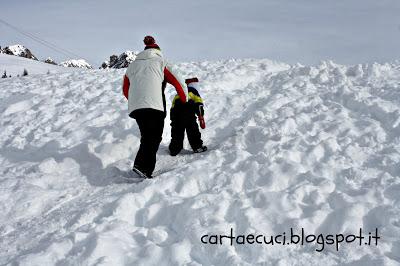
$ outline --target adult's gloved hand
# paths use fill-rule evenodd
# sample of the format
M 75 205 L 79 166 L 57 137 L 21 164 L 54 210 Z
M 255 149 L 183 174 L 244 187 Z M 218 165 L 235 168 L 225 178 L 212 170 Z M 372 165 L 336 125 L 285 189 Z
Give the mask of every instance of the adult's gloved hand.
M 206 127 L 205 121 L 203 116 L 199 116 L 198 118 L 200 125 L 201 128 L 203 129 L 207 128 Z

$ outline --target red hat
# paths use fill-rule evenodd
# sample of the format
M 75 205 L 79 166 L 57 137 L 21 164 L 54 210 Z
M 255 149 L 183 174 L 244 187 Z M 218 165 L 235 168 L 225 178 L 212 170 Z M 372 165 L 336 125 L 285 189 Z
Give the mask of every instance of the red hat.
M 190 78 L 185 80 L 185 83 L 188 84 L 195 82 L 199 82 L 198 78 L 196 77 L 192 78 Z
M 155 39 L 151 36 L 145 36 L 144 40 L 143 41 L 146 46 L 145 49 L 152 48 L 160 49 L 160 47 L 155 43 Z

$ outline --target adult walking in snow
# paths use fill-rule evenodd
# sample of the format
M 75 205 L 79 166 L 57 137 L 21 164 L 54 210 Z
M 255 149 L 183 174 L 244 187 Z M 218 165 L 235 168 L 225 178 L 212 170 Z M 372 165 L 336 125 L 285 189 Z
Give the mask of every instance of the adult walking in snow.
M 160 48 L 156 43 L 152 36 L 146 36 L 144 39 L 145 48 L 128 67 L 123 82 L 123 94 L 128 100 L 128 106 L 129 116 L 135 119 L 139 127 L 141 135 L 140 146 L 134 162 L 133 171 L 142 177 L 147 178 L 151 178 L 156 164 L 156 155 L 162 136 L 166 114 L 166 104 L 164 91 L 166 86 L 166 82 L 174 86 L 182 102 L 187 102 L 188 94 L 186 84 L 174 70 L 172 66 L 164 59 Z

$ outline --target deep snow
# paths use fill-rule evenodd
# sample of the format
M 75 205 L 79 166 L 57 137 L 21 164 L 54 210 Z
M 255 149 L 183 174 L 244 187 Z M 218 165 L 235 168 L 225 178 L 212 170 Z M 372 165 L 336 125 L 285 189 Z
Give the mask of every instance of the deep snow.
M 156 178 L 138 183 L 124 183 L 121 175 L 130 168 L 139 143 L 139 132 L 134 120 L 127 116 L 127 104 L 121 93 L 121 80 L 124 70 L 81 70 L 63 73 L 0 80 L 0 172 L 0 264 L 21 265 L 354 265 L 398 265 L 400 261 L 400 65 L 395 63 L 346 66 L 326 62 L 310 67 L 278 63 L 267 60 L 228 60 L 215 62 L 182 63 L 177 66 L 186 78 L 195 75 L 203 82 L 200 91 L 205 102 L 207 129 L 202 132 L 204 141 L 210 148 L 209 152 L 193 155 L 186 142 L 186 151 L 176 157 L 170 157 L 167 152 L 170 135 L 169 121 L 167 117 L 156 169 L 170 169 Z M 301 228 L 310 233 L 356 233 L 360 227 L 367 231 L 379 229 L 381 239 L 378 246 L 359 246 L 353 243 L 341 245 L 339 251 L 327 246 L 322 253 L 316 252 L 313 244 L 303 246 L 233 245 L 203 245 L 199 239 L 205 234 L 228 234 L 231 227 L 238 234 L 256 233 L 270 235 Z M 170 101 L 174 95 L 170 87 L 167 96 Z

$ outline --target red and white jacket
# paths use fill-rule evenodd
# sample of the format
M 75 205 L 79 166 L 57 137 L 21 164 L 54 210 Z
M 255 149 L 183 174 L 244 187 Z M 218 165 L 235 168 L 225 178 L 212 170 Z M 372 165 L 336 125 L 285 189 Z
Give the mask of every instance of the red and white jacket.
M 164 111 L 163 94 L 162 84 L 164 80 L 174 86 L 183 103 L 188 101 L 188 92 L 186 84 L 173 68 L 164 58 L 160 50 L 152 48 L 153 49 L 147 49 L 138 54 L 135 60 L 128 66 L 123 82 L 123 94 L 128 100 L 128 109 L 129 113 L 138 109 L 149 108 Z

